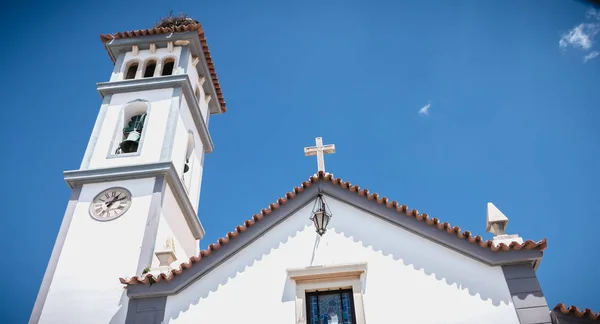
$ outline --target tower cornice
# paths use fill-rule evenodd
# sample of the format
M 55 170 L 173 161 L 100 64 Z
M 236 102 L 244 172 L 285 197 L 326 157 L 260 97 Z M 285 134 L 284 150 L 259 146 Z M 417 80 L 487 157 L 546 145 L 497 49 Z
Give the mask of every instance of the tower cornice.
M 194 92 L 190 81 L 187 74 L 178 75 L 164 76 L 150 78 L 136 79 L 108 82 L 103 82 L 97 83 L 97 89 L 103 99 L 107 95 L 137 91 L 171 88 L 181 88 L 187 102 L 190 107 L 191 114 L 195 125 L 197 129 L 204 148 L 204 153 L 212 153 L 214 146 L 206 122 L 201 113 L 199 104 L 195 98 Z
M 71 189 L 73 189 L 84 184 L 132 179 L 137 178 L 147 178 L 151 177 L 164 176 L 171 188 L 176 200 L 179 205 L 195 239 L 201 240 L 205 233 L 204 229 L 198 218 L 197 214 L 194 209 L 174 166 L 171 162 L 161 162 L 157 163 L 137 164 L 133 165 L 105 168 L 64 171 L 64 179 Z

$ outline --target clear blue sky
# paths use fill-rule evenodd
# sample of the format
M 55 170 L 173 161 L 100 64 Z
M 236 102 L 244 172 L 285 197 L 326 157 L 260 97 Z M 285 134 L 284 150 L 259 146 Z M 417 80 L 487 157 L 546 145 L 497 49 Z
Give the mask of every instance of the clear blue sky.
M 530 1 L 270 1 L 165 1 L 50 3 L 13 2 L 2 9 L 0 23 L 5 36 L 2 47 L 3 76 L 0 133 L 4 141 L 2 167 L 4 171 L 3 208 L 0 224 L 4 270 L 2 294 L 13 303 L 2 303 L 0 319 L 9 324 L 28 321 L 70 194 L 61 172 L 79 168 L 101 101 L 94 84 L 108 80 L 113 66 L 99 39 L 99 34 L 150 27 L 171 10 L 188 13 L 204 25 L 229 112 L 211 119 L 210 129 L 216 150 L 206 157 L 199 216 L 207 232 L 203 248 L 314 174 L 316 159 L 303 156 L 303 147 L 313 145 L 316 136 L 336 145 L 337 154 L 327 156 L 326 167 L 335 175 L 485 237 L 485 203 L 492 200 L 510 219 L 508 231 L 533 240 L 548 239 L 548 248 L 537 274 L 551 307 L 560 302 L 600 311 L 598 271 L 600 256 L 597 237 L 600 224 L 599 198 L 600 116 L 600 57 L 584 62 L 583 57 L 600 49 L 600 33 L 588 48 L 558 45 L 562 35 L 580 24 L 593 22 L 585 13 L 591 7 L 576 0 Z M 426 103 L 431 103 L 427 116 L 417 113 Z M 571 41 L 586 41 L 573 32 Z

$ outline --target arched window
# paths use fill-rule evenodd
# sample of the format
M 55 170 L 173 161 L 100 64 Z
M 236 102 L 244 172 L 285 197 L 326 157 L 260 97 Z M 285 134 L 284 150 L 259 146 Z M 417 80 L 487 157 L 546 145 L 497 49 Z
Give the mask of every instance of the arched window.
M 144 78 L 151 77 L 153 77 L 156 69 L 156 61 L 152 60 L 146 64 L 146 65 L 144 73 Z
M 121 128 L 122 132 L 118 137 L 118 145 L 115 150 L 115 154 L 132 153 L 138 152 L 142 136 L 146 123 L 148 111 L 148 104 L 145 102 L 135 102 L 124 107 Z
M 186 152 L 184 163 L 183 173 L 182 178 L 185 188 L 189 191 L 191 186 L 191 182 L 193 173 L 194 155 L 194 140 L 192 132 L 188 132 Z
M 136 75 L 139 64 L 136 62 L 132 62 L 134 63 L 130 63 L 127 69 L 125 78 L 126 80 L 130 79 L 134 79 Z
M 164 76 L 169 75 L 173 75 L 174 65 L 175 62 L 173 58 L 168 58 L 163 61 L 163 65 L 162 74 L 160 74 Z

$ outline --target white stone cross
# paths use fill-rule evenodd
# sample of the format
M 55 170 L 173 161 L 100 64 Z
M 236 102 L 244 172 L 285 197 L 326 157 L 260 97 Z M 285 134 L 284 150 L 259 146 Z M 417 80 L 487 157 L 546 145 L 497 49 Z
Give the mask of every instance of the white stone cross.
M 335 153 L 335 145 L 331 144 L 327 145 L 323 145 L 322 138 L 317 136 L 316 141 L 316 146 L 310 147 L 305 147 L 304 150 L 305 156 L 317 156 L 318 166 L 318 171 L 325 171 L 324 162 L 324 154 L 331 154 Z

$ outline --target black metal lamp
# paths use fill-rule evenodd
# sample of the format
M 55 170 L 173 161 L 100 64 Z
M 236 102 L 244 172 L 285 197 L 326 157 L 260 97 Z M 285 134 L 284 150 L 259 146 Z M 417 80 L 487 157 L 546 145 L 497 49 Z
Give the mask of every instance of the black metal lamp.
M 332 216 L 331 212 L 328 209 L 323 196 L 319 193 L 316 200 L 312 211 L 312 215 L 310 219 L 312 220 L 315 226 L 317 233 L 321 236 L 326 232 L 328 224 Z

